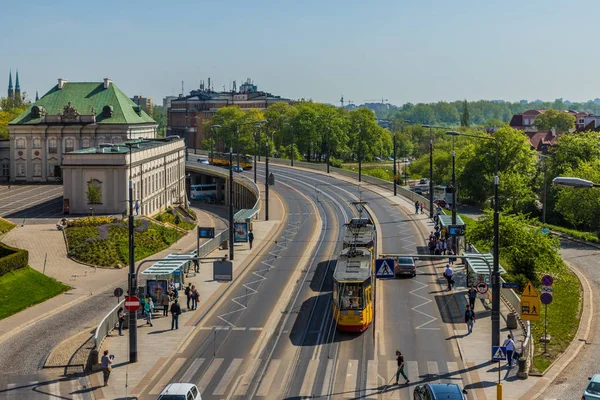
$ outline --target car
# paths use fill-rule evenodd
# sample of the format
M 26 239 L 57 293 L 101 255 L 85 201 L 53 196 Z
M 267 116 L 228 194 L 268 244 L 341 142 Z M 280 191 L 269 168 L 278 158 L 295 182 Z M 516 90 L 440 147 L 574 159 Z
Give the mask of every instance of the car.
M 405 157 L 402 159 L 402 162 L 407 163 L 409 162 L 409 159 Z
M 426 178 L 420 178 L 419 183 L 420 184 L 428 184 L 429 182 L 430 181 Z
M 448 400 L 466 400 L 466 394 L 469 394 L 465 389 L 461 390 L 457 384 L 423 384 L 415 387 L 413 395 L 414 400 L 437 400 L 441 399 Z
M 417 276 L 416 275 L 416 265 L 413 257 L 398 257 L 395 263 L 394 272 L 396 277 L 403 274 L 407 274 L 413 277 Z
M 590 381 L 584 392 L 583 397 L 582 395 L 581 400 L 600 399 L 600 374 L 596 374 L 593 376 L 588 378 L 589 382 Z
M 394 158 L 390 156 L 390 157 L 387 158 L 388 161 L 394 161 Z
M 208 160 L 208 159 L 203 158 L 199 158 L 198 157 L 197 162 L 205 165 L 209 165 L 210 164 Z
M 233 171 L 236 172 L 240 173 L 244 171 L 242 167 L 237 165 L 234 165 L 232 168 Z
M 159 396 L 157 400 L 202 400 L 202 397 L 198 388 L 195 384 L 189 383 L 171 383 L 165 387 Z
M 375 157 L 375 160 L 380 162 L 383 160 L 379 157 Z

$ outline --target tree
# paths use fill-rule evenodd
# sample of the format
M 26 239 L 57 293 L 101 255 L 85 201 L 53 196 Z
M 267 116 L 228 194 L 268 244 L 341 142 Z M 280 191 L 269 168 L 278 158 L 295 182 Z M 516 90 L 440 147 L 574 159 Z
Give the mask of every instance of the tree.
M 576 227 L 582 227 L 596 231 L 600 229 L 600 218 L 597 218 L 600 212 L 600 190 L 595 188 L 591 189 L 556 188 L 557 195 L 555 207 L 555 210 L 561 213 L 565 220 Z M 600 159 L 597 158 L 592 161 L 583 162 L 576 167 L 565 171 L 565 175 L 586 179 L 596 183 L 600 182 Z
M 152 109 L 151 117 L 158 123 L 157 134 L 158 137 L 165 137 L 166 135 L 167 115 L 167 111 L 165 106 L 155 105 Z
M 465 99 L 462 106 L 462 112 L 461 116 L 460 125 L 464 127 L 468 127 L 470 126 L 469 107 L 467 100 Z
M 102 194 L 99 181 L 95 179 L 91 179 L 87 184 L 87 188 L 86 197 L 88 201 L 88 204 L 101 204 L 102 200 Z
M 540 130 L 546 130 L 555 129 L 557 133 L 562 133 L 567 132 L 575 127 L 575 123 L 576 119 L 573 115 L 566 112 L 550 109 L 539 115 L 535 118 L 535 126 Z
M 8 126 L 10 122 L 24 112 L 30 106 L 26 99 L 25 94 L 22 99 L 8 98 L 0 98 L 0 139 L 7 139 L 9 135 L 8 134 Z

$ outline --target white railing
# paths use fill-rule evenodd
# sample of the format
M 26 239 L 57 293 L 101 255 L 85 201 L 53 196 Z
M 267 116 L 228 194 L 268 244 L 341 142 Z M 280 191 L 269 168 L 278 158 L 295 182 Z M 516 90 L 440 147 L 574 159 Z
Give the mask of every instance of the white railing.
M 124 305 L 125 300 L 122 300 L 118 305 L 107 314 L 99 324 L 95 332 L 94 339 L 94 349 L 98 351 L 103 341 L 115 327 L 118 321 L 118 309 Z

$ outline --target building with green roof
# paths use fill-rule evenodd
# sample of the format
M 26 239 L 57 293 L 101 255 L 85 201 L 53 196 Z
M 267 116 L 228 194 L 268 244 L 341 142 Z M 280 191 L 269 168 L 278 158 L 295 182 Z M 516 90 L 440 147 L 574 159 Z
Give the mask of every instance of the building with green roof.
M 156 137 L 157 124 L 140 106 L 136 104 L 106 77 L 103 82 L 69 82 L 60 78 L 55 86 L 9 124 L 10 156 L 10 181 L 41 182 L 61 179 L 60 167 L 65 153 L 98 146 L 108 143 L 115 144 L 130 140 Z

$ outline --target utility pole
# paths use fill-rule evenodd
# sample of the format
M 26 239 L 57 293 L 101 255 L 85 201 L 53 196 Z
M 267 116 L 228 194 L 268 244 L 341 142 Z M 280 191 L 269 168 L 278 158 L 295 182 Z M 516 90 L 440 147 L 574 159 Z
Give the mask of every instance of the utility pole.
M 135 268 L 135 260 L 134 251 L 135 247 L 134 242 L 134 225 L 133 202 L 132 160 L 132 148 L 135 143 L 125 143 L 129 150 L 129 186 L 128 190 L 129 198 L 128 236 L 129 242 L 129 254 L 128 295 L 131 296 L 137 296 L 137 280 Z M 138 361 L 137 346 L 137 312 L 129 312 L 129 362 L 134 363 Z
M 330 171 L 330 155 L 331 151 L 330 132 L 330 127 L 328 127 L 327 132 L 327 148 L 328 146 L 327 155 L 327 172 L 329 175 Z
M 453 201 L 452 208 L 452 224 L 456 226 L 456 187 L 455 164 L 455 159 L 454 140 L 454 136 L 452 136 L 452 203 Z
M 393 161 L 394 165 L 393 170 L 393 186 L 394 196 L 397 196 L 397 175 L 396 154 L 397 150 L 396 137 L 396 132 L 394 132 L 393 137 Z
M 430 144 L 429 148 L 430 156 L 429 162 L 430 174 L 429 191 L 430 189 L 429 198 L 429 205 L 430 211 L 429 209 L 430 218 L 433 218 L 433 197 L 434 193 L 433 176 L 433 137 L 432 128 L 433 127 L 429 126 L 430 132 Z
M 268 221 L 269 219 L 269 157 L 269 151 L 268 136 L 266 139 L 266 143 L 265 166 L 266 170 L 265 175 L 265 220 Z
M 360 183 L 362 180 L 362 131 L 360 125 L 358 131 L 359 135 L 358 140 L 358 157 L 359 171 L 359 175 L 358 179 Z
M 229 254 L 229 258 L 232 262 L 234 259 L 234 216 L 233 193 L 233 157 L 233 150 L 231 145 L 230 149 L 229 160 L 229 243 L 230 248 Z

